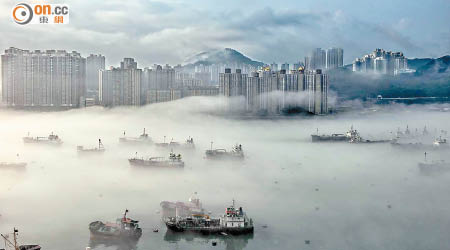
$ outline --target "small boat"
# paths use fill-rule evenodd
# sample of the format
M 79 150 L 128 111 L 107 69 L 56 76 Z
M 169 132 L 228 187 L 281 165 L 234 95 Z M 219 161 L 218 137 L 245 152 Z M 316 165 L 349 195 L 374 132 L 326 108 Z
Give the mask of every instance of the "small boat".
M 0 169 L 15 170 L 24 170 L 26 168 L 27 164 L 28 163 L 22 162 L 13 163 L 5 162 L 0 162 Z
M 176 155 L 172 151 L 169 155 L 169 159 L 166 160 L 164 157 L 151 157 L 147 159 L 134 157 L 135 158 L 130 158 L 129 161 L 130 165 L 134 166 L 155 167 L 162 167 L 175 168 L 184 167 L 184 162 L 182 161 L 181 154 Z
M 212 142 L 211 145 L 211 149 L 205 151 L 205 154 L 207 159 L 215 159 L 224 160 L 228 159 L 233 160 L 243 160 L 245 157 L 242 149 L 242 145 L 240 144 L 236 144 L 229 152 L 224 149 L 212 149 Z
M 142 234 L 142 230 L 139 226 L 138 221 L 127 218 L 127 213 L 130 211 L 126 210 L 122 218 L 118 218 L 115 223 L 107 222 L 96 221 L 89 224 L 89 227 L 91 238 L 95 238 L 115 240 L 138 240 Z
M 15 250 L 39 250 L 42 248 L 38 245 L 19 245 L 17 242 L 18 231 L 15 227 L 14 229 L 13 234 L 13 239 L 14 240 L 10 241 L 8 235 L 6 235 L 0 234 L 0 236 L 4 239 L 5 243 L 5 246 L 8 246 L 14 249 Z
M 23 142 L 26 143 L 37 143 L 53 145 L 60 145 L 63 143 L 59 136 L 54 134 L 53 135 L 53 131 L 49 136 L 45 137 L 33 137 L 29 136 L 29 134 L 25 137 L 23 137 Z
M 448 147 L 449 146 L 446 139 L 443 139 L 440 135 L 440 137 L 436 139 L 433 143 L 433 147 L 438 148 Z
M 98 147 L 92 148 L 85 148 L 82 146 L 77 146 L 77 152 L 80 153 L 104 153 L 105 151 L 105 149 L 101 141 L 101 139 L 99 139 L 98 142 Z
M 144 127 L 143 133 L 138 137 L 126 137 L 125 134 L 125 130 L 123 133 L 124 136 L 119 138 L 119 142 L 124 143 L 131 143 L 142 144 L 142 143 L 146 144 L 151 143 L 153 142 L 151 138 L 146 132 L 146 130 Z

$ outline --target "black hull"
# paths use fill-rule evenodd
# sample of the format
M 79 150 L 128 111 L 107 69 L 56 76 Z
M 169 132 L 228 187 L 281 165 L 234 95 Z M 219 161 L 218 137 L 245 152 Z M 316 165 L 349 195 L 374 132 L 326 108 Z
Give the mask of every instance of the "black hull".
M 338 142 L 349 141 L 349 138 L 346 136 L 336 136 L 318 135 L 311 135 L 312 142 Z
M 181 233 L 182 232 L 187 232 L 203 234 L 205 235 L 210 234 L 220 234 L 224 233 L 234 235 L 252 234 L 254 231 L 254 227 L 238 228 L 227 228 L 219 227 L 203 228 L 205 227 L 199 228 L 184 228 L 180 227 L 175 224 L 171 223 L 166 223 L 167 228 L 172 231 L 175 232 Z

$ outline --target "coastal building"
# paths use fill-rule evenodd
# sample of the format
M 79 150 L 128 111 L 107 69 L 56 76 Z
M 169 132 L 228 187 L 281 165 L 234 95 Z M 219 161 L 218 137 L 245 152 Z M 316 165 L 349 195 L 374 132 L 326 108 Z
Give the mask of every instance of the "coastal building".
M 285 70 L 273 71 L 269 68 L 256 72 L 252 72 L 249 76 L 240 74 L 238 70 L 235 74 L 230 72 L 232 71 L 226 68 L 225 73 L 220 73 L 220 95 L 228 97 L 236 97 L 240 96 L 245 98 L 245 109 L 250 112 L 262 112 L 272 114 L 281 112 L 285 110 L 299 107 L 311 113 L 318 114 L 324 114 L 328 113 L 328 76 L 322 73 L 322 70 L 306 71 L 299 67 L 300 70 L 292 70 L 290 74 Z
M 395 75 L 403 73 L 410 73 L 415 71 L 408 69 L 407 59 L 402 52 L 398 52 L 386 51 L 382 49 L 375 49 L 372 53 L 365 55 L 361 58 L 356 58 L 353 64 L 353 71 L 355 72 L 372 73 L 392 75 Z
M 98 92 L 99 84 L 99 74 L 100 70 L 104 70 L 105 68 L 105 57 L 99 54 L 99 55 L 90 54 L 86 59 L 86 83 L 87 91 L 96 93 Z
M 111 107 L 116 106 L 128 105 L 129 106 L 137 106 L 141 105 L 141 80 L 142 70 L 137 68 L 137 63 L 131 58 L 126 58 L 121 62 L 121 66 L 117 68 L 112 67 L 108 70 L 100 70 L 99 96 L 99 100 L 102 105 Z
M 326 62 L 325 69 L 333 69 L 343 67 L 343 53 L 344 53 L 343 49 L 339 48 L 330 48 L 326 50 Z
M 39 50 L 31 51 L 11 47 L 1 56 L 2 68 L 2 100 L 5 105 L 9 107 L 41 107 L 64 108 L 72 108 L 79 107 L 86 93 L 86 60 L 77 51 L 68 52 L 64 50 L 49 50 L 43 51 Z

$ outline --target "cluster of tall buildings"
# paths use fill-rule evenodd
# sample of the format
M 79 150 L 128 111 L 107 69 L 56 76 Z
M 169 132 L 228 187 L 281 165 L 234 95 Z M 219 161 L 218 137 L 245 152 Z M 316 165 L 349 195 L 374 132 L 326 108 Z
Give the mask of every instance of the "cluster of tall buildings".
M 175 67 L 156 65 L 150 68 L 139 69 L 136 61 L 132 58 L 124 58 L 119 67 L 111 67 L 105 70 L 105 56 L 92 54 L 85 58 L 75 51 L 69 52 L 62 50 L 31 51 L 14 48 L 8 48 L 1 57 L 2 73 L 2 102 L 9 107 L 26 108 L 30 107 L 73 108 L 98 104 L 111 107 L 124 105 L 135 106 L 158 102 L 173 100 L 187 96 L 206 95 L 218 95 L 218 86 L 210 85 L 211 75 L 205 72 L 184 73 L 180 65 Z
M 330 48 L 325 50 L 320 48 L 316 48 L 311 52 L 309 56 L 305 57 L 304 65 L 307 70 L 322 69 L 333 69 L 343 67 L 343 48 Z
M 289 73 L 285 70 L 273 71 L 268 67 L 265 69 L 254 72 L 249 75 L 243 73 L 237 68 L 233 74 L 231 69 L 225 69 L 225 72 L 219 75 L 219 87 L 220 95 L 228 97 L 237 97 L 241 96 L 245 98 L 245 110 L 250 111 L 273 113 L 279 113 L 285 110 L 296 108 L 302 108 L 310 113 L 319 114 L 324 114 L 328 113 L 328 76 L 319 69 L 315 70 L 305 70 L 301 68 L 298 70 L 293 70 Z
M 78 107 L 85 95 L 86 87 L 86 60 L 78 53 L 74 51 L 70 52 L 63 50 L 50 50 L 42 51 L 38 50 L 32 51 L 13 48 L 5 49 L 5 54 L 1 56 L 2 64 L 2 99 L 8 106 L 19 107 Z
M 402 52 L 398 52 L 386 51 L 382 49 L 376 49 L 370 54 L 365 55 L 361 58 L 357 58 L 353 63 L 353 72 L 375 73 L 382 74 L 395 75 L 403 73 L 408 73 L 413 72 L 408 68 L 407 59 Z
M 73 108 L 98 104 L 109 107 L 120 106 L 138 106 L 153 103 L 170 101 L 189 96 L 212 96 L 220 94 L 224 96 L 245 96 L 247 110 L 277 113 L 287 108 L 300 106 L 315 114 L 323 114 L 328 112 L 327 100 L 328 86 L 328 78 L 319 67 L 323 65 L 313 57 L 309 62 L 310 70 L 305 70 L 303 62 L 295 63 L 292 71 L 288 63 L 282 64 L 280 71 L 277 64 L 261 67 L 243 63 L 204 65 L 200 64 L 190 68 L 166 65 L 155 65 L 141 69 L 133 58 L 124 58 L 119 67 L 111 67 L 105 70 L 105 56 L 92 54 L 85 58 L 75 51 L 69 52 L 62 50 L 31 51 L 9 47 L 1 57 L 2 63 L 2 102 L 10 107 L 36 107 Z M 331 57 L 332 53 L 325 52 L 325 66 L 338 67 L 342 50 L 336 49 L 337 57 Z

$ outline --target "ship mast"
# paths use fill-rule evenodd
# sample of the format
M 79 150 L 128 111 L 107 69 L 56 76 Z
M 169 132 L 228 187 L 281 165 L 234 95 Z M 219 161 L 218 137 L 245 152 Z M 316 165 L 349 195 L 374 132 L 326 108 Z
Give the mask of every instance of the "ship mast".
M 9 241 L 7 237 L 2 234 L 0 234 L 1 237 L 3 238 L 5 242 L 5 246 L 6 246 L 6 242 L 7 243 L 15 248 L 13 249 L 15 250 L 19 250 L 19 246 L 17 244 L 17 235 L 18 231 L 15 227 L 13 233 L 13 242 Z

